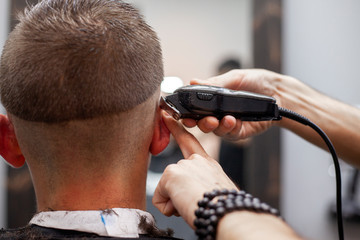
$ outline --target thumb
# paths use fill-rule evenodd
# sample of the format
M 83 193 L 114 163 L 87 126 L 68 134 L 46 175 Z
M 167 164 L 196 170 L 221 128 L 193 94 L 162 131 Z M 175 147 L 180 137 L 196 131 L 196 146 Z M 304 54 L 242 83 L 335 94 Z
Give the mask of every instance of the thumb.
M 191 80 L 190 81 L 190 85 L 205 85 L 220 86 L 215 84 L 220 84 L 212 81 L 211 80 L 211 79 L 204 80 L 202 79 L 193 79 Z
M 221 87 L 236 90 L 240 90 L 241 88 L 242 83 L 246 74 L 247 73 L 243 70 L 233 70 L 224 74 L 209 78 L 205 80 L 201 79 L 192 79 L 190 82 L 191 85 L 209 85 Z

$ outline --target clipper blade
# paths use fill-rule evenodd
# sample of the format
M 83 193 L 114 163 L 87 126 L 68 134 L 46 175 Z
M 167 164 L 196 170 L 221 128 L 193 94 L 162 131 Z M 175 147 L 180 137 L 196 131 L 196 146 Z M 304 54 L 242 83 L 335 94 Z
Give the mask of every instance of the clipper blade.
M 171 115 L 174 119 L 179 120 L 181 118 L 181 114 L 171 103 L 166 100 L 166 98 L 162 97 L 160 99 L 160 108 L 164 110 Z

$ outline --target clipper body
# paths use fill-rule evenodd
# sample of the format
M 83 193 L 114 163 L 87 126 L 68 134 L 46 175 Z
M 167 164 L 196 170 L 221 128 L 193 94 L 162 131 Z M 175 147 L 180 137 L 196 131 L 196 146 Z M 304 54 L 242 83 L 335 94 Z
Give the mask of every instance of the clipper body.
M 200 85 L 190 85 L 177 89 L 173 94 L 166 97 L 162 97 L 159 105 L 176 119 L 185 118 L 189 118 L 197 120 L 207 116 L 213 116 L 220 120 L 227 115 L 231 115 L 243 121 L 260 121 L 279 120 L 281 119 L 275 98 L 259 94 L 242 91 L 235 91 L 220 87 Z

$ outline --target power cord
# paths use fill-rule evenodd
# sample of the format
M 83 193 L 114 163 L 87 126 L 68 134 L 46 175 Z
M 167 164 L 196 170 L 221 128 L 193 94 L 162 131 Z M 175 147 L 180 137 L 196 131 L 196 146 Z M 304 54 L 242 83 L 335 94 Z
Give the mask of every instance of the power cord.
M 337 218 L 338 230 L 339 240 L 344 240 L 344 236 L 343 223 L 342 214 L 341 181 L 341 174 L 340 167 L 337 155 L 334 147 L 327 135 L 315 124 L 305 117 L 299 114 L 287 109 L 279 107 L 279 115 L 282 117 L 288 118 L 308 126 L 315 130 L 321 137 L 325 142 L 332 156 L 335 170 L 336 182 L 336 198 Z

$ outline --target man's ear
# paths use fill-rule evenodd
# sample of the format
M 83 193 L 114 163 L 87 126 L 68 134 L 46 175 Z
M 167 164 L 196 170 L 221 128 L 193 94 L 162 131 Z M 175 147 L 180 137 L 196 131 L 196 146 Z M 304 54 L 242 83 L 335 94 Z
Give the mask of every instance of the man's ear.
M 0 154 L 6 161 L 8 163 L 12 166 L 16 168 L 23 166 L 25 162 L 25 159 L 20 149 L 17 139 L 15 135 L 14 128 L 8 117 L 5 115 L 0 114 Z
M 150 152 L 152 155 L 156 155 L 160 153 L 166 148 L 169 143 L 170 139 L 170 132 L 166 126 L 162 118 L 162 114 L 160 110 L 158 115 L 157 113 L 155 126 L 151 144 L 150 147 Z

